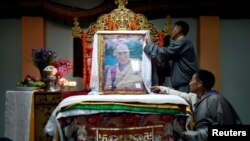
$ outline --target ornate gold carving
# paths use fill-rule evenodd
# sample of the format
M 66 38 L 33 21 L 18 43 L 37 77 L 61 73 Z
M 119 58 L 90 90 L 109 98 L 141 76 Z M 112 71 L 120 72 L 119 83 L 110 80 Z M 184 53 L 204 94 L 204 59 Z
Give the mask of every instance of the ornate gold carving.
M 93 37 L 94 33 L 98 30 L 150 30 L 150 37 L 153 42 L 155 42 L 158 40 L 159 40 L 158 32 L 153 24 L 148 22 L 147 18 L 144 15 L 135 13 L 131 10 L 126 8 L 125 5 L 127 4 L 127 0 L 116 0 L 115 3 L 118 4 L 118 8 L 116 9 L 115 9 L 108 14 L 104 14 L 98 17 L 97 22 L 90 25 L 87 32 L 87 36 L 86 38 L 87 42 L 92 43 L 93 41 Z M 131 24 L 136 24 L 136 29 L 131 29 Z M 108 28 L 110 27 L 111 29 Z M 114 27 L 116 28 L 111 28 Z
M 83 72 L 86 72 L 86 75 L 83 75 L 84 82 L 84 88 L 85 90 L 89 90 L 88 86 L 90 85 L 85 83 L 89 83 L 90 75 L 90 67 L 89 69 L 90 64 L 87 64 L 87 58 L 92 56 L 92 51 L 91 46 L 93 41 L 93 37 L 97 30 L 150 30 L 150 40 L 158 44 L 159 44 L 163 41 L 159 41 L 163 38 L 159 37 L 159 33 L 156 28 L 152 23 L 148 22 L 147 18 L 144 15 L 135 13 L 131 10 L 126 8 L 127 7 L 124 6 L 128 4 L 128 0 L 115 0 L 115 4 L 117 4 L 118 8 L 114 10 L 107 14 L 103 14 L 99 16 L 96 22 L 97 23 L 92 23 L 89 27 L 86 33 L 86 37 L 82 40 L 86 40 L 86 45 L 83 50 L 84 51 L 84 55 L 83 61 L 84 65 L 83 68 Z M 81 37 L 82 30 L 79 26 L 79 22 L 78 24 L 77 18 L 74 19 L 73 36 L 76 37 Z M 171 33 L 169 26 L 171 27 L 170 15 L 169 18 L 167 16 L 166 24 L 163 30 L 164 36 L 172 34 Z
M 118 5 L 119 8 L 125 7 L 126 4 L 127 6 L 128 0 L 115 0 L 115 4 Z
M 72 32 L 73 38 L 81 38 L 82 29 L 81 28 L 79 25 L 78 19 L 76 16 L 74 19 L 74 24 L 73 22 L 74 26 L 73 28 L 72 26 Z
M 168 15 L 166 18 L 165 26 L 164 27 L 162 31 L 164 34 L 163 36 L 165 37 L 165 36 L 169 35 L 170 37 L 171 33 L 171 29 L 172 31 L 171 26 L 171 17 Z

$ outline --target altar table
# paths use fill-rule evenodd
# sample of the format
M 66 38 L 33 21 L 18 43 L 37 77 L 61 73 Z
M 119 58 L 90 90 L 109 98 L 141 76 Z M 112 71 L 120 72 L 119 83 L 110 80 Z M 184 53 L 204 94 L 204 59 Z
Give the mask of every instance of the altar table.
M 69 97 L 60 102 L 52 114 L 46 125 L 45 129 L 46 133 L 52 136 L 55 136 L 57 131 L 59 132 L 60 141 L 101 141 L 110 140 L 123 141 L 127 140 L 134 141 L 160 141 L 175 140 L 172 129 L 173 129 L 173 122 L 176 121 L 180 123 L 186 129 L 191 128 L 192 114 L 188 103 L 180 97 L 173 95 L 148 94 L 146 95 L 96 95 L 74 96 Z

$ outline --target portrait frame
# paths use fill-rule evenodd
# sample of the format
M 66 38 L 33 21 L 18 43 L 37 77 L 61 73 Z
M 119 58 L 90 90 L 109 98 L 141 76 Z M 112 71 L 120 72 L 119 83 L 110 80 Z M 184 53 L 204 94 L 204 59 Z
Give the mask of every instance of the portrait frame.
M 149 38 L 149 30 L 140 30 L 138 31 L 99 31 L 95 33 L 94 37 L 93 48 L 90 86 L 97 91 L 102 94 L 147 94 L 151 85 L 151 63 L 149 58 L 145 55 L 143 50 L 145 45 L 145 39 Z M 129 63 L 124 63 L 127 61 Z M 143 69 L 146 67 L 148 69 Z

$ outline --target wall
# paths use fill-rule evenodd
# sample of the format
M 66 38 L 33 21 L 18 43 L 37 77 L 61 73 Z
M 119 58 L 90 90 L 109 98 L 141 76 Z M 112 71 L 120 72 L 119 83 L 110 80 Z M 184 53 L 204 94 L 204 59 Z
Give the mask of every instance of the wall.
M 199 46 L 198 51 L 198 63 L 200 68 L 209 70 L 213 73 L 216 79 L 213 89 L 218 91 L 220 92 L 221 85 L 220 64 L 220 18 L 217 16 L 200 16 L 199 19 L 199 31 L 197 37 L 199 38 L 198 41 L 199 41 L 198 46 Z
M 21 79 L 21 20 L 19 19 L 3 19 L 5 20 L 0 20 L 0 50 L 0 67 L 1 65 L 0 74 L 0 125 L 0 136 L 1 138 L 4 134 L 4 119 L 5 99 L 5 94 L 6 90 L 13 90 L 15 87 L 16 82 Z
M 250 114 L 249 109 L 250 103 L 249 105 L 250 95 L 249 91 L 250 85 L 249 81 L 250 79 L 250 41 L 250 19 L 246 20 L 242 19 L 243 20 L 221 20 L 221 83 L 221 87 L 222 93 L 233 105 L 237 111 L 242 120 L 246 124 L 250 124 Z
M 24 78 L 28 75 L 32 76 L 33 77 L 38 76 L 39 78 L 40 74 L 39 69 L 33 64 L 32 57 L 32 49 L 38 49 L 45 48 L 45 30 L 46 28 L 45 23 L 45 19 L 42 17 L 36 17 L 26 16 L 22 16 L 21 21 L 21 25 L 22 33 L 21 31 L 22 43 L 22 78 Z

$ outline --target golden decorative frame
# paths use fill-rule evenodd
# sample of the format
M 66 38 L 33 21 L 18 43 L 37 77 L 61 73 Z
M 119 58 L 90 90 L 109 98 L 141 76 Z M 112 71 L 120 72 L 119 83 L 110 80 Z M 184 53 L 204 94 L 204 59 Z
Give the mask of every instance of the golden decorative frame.
M 99 31 L 94 39 L 96 43 L 97 48 L 98 66 L 98 82 L 99 92 L 105 94 L 146 94 L 148 85 L 144 83 L 143 72 L 143 68 L 142 63 L 144 58 L 145 58 L 143 50 L 143 43 L 146 37 L 147 31 L 102 31 L 104 32 Z M 116 88 L 110 88 L 105 87 L 105 82 L 111 82 L 111 68 L 117 67 L 117 61 L 113 54 L 114 49 L 118 47 L 116 43 L 121 44 L 121 42 L 129 47 L 130 53 L 130 58 L 129 56 L 130 62 L 135 61 L 137 63 L 131 63 L 131 68 L 137 68 L 135 69 L 131 69 L 127 72 L 132 75 L 123 74 L 125 76 L 120 80 L 129 80 L 129 82 L 125 81 L 124 87 Z M 113 83 L 119 83 L 115 77 L 116 80 L 113 80 Z M 130 76 L 133 78 L 126 78 Z M 136 77 L 138 79 L 133 79 Z M 109 79 L 110 80 L 106 80 L 106 78 Z

